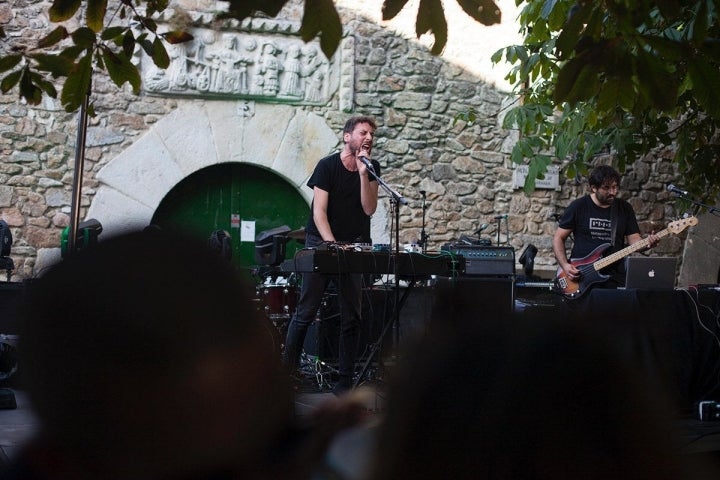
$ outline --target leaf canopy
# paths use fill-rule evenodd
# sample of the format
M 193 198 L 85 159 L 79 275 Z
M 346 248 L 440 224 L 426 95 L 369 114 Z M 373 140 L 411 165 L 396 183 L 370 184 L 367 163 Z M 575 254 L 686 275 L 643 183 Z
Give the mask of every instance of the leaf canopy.
M 703 199 L 712 198 L 720 192 L 720 169 L 707 159 L 720 149 L 720 32 L 719 11 L 710 0 L 677 1 L 599 2 L 569 0 L 525 0 L 520 16 L 521 31 L 525 36 L 523 44 L 506 47 L 492 55 L 495 62 L 507 61 L 513 65 L 507 77 L 525 101 L 507 112 L 505 123 L 519 129 L 522 134 L 512 153 L 513 162 L 530 164 L 530 172 L 543 170 L 532 166 L 544 163 L 550 151 L 569 176 L 586 171 L 596 155 L 611 153 L 619 169 L 655 148 L 668 147 L 675 149 L 675 159 L 689 189 Z M 530 112 L 544 112 L 538 116 Z

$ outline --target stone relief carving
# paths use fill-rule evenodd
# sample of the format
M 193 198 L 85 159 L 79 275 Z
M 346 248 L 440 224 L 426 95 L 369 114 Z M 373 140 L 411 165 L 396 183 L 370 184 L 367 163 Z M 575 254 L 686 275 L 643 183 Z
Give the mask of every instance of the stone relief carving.
M 151 94 L 166 95 L 229 97 L 308 104 L 325 104 L 337 89 L 341 69 L 339 62 L 326 60 L 317 43 L 305 43 L 299 37 L 237 32 L 217 32 L 206 29 L 197 29 L 192 32 L 195 38 L 191 43 L 167 46 L 171 61 L 168 69 L 162 70 L 155 67 L 152 60 L 143 55 L 141 62 L 145 89 Z

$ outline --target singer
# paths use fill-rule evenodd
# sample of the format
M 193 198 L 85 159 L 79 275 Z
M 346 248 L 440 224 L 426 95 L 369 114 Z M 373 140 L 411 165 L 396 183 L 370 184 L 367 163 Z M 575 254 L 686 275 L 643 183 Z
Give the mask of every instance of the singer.
M 346 122 L 343 132 L 344 149 L 320 160 L 306 185 L 314 190 L 311 212 L 306 225 L 305 247 L 314 247 L 326 242 L 358 242 L 371 244 L 370 231 L 370 217 L 376 210 L 378 199 L 378 184 L 375 175 L 380 175 L 380 165 L 376 160 L 370 160 L 376 126 L 374 119 L 367 116 L 354 116 Z M 341 317 L 339 355 L 339 379 L 333 390 L 336 395 L 352 388 L 354 367 L 357 354 L 359 325 L 361 314 L 362 274 L 344 274 L 337 276 L 315 273 L 303 273 L 301 289 L 297 307 L 288 327 L 284 360 L 295 380 L 301 382 L 302 378 L 297 372 L 306 333 L 321 304 L 325 290 L 330 282 L 334 282 L 339 295 Z M 372 165 L 372 173 L 367 166 Z
M 592 255 L 597 248 L 604 245 L 608 247 L 602 255 L 606 256 L 642 239 L 634 210 L 628 202 L 617 197 L 621 176 L 614 168 L 603 164 L 592 170 L 588 178 L 589 194 L 571 202 L 558 221 L 558 227 L 553 238 L 553 250 L 560 269 L 558 275 L 564 274 L 570 282 L 581 281 L 581 267 L 585 266 L 584 259 Z M 615 262 L 600 272 L 611 277 L 603 285 L 609 288 L 616 288 L 625 284 L 625 273 L 624 262 Z M 574 238 L 570 261 L 566 253 L 566 241 L 572 233 Z M 660 239 L 652 233 L 647 237 L 651 249 Z

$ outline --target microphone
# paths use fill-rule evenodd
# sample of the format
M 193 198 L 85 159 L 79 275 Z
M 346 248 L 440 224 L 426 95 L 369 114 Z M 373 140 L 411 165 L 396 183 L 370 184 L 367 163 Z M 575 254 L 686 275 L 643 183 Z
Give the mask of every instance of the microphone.
M 689 192 L 685 190 L 683 190 L 679 188 L 673 184 L 669 184 L 667 187 L 667 190 L 678 195 L 684 196 L 688 196 Z
M 494 219 L 497 220 L 503 219 L 507 219 L 508 215 L 509 214 L 500 214 L 502 215 L 498 215 L 494 216 Z
M 361 161 L 368 169 L 374 173 L 374 168 L 371 161 L 366 157 L 361 155 L 361 156 L 358 157 Z
M 488 228 L 489 225 L 486 223 L 482 223 L 479 227 L 475 232 L 475 234 L 479 234 L 483 231 Z

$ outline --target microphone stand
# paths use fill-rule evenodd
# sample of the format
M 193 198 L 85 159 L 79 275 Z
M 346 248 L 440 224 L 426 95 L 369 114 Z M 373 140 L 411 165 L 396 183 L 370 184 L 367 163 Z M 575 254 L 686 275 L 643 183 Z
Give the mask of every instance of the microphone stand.
M 706 208 L 709 213 L 716 216 L 720 216 L 720 210 L 716 207 L 710 206 L 702 203 L 690 197 L 684 193 L 674 192 L 676 196 L 691 203 L 700 208 Z
M 422 253 L 427 253 L 427 241 L 429 237 L 425 230 L 426 222 L 426 212 L 427 208 L 426 203 L 426 193 L 423 189 L 419 192 L 422 196 L 422 225 L 420 239 L 420 244 L 422 248 Z
M 408 200 L 403 197 L 383 180 L 380 176 L 376 174 L 371 162 L 363 160 L 368 169 L 373 175 L 378 183 L 388 194 L 395 208 L 395 241 L 393 266 L 394 282 L 394 291 L 395 303 L 393 317 L 385 326 L 373 350 L 369 355 L 353 387 L 357 387 L 363 379 L 372 360 L 375 355 L 379 350 L 388 328 L 392 325 L 395 330 L 394 345 L 399 344 L 399 325 L 400 297 L 398 269 L 399 257 L 399 235 L 400 205 L 408 205 Z
M 501 223 L 504 218 L 506 227 L 506 241 L 505 243 L 509 245 L 509 227 L 507 219 L 509 215 L 505 214 L 497 215 L 494 217 L 497 222 L 497 240 L 496 245 L 500 247 L 500 239 Z

